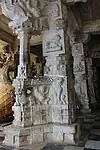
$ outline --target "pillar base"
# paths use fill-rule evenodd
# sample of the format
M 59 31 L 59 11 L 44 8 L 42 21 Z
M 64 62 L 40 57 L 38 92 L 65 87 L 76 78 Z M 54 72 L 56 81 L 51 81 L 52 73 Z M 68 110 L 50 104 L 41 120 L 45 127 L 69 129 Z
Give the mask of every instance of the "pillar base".
M 48 143 L 59 143 L 64 144 L 62 143 L 68 144 L 75 145 L 80 136 L 80 125 L 76 123 L 76 124 L 69 125 L 65 124 L 49 124 L 41 125 L 25 128 L 16 127 L 12 125 L 9 126 L 4 128 L 5 137 L 5 141 L 4 139 L 3 144 L 14 147 L 18 147 L 23 146 L 30 144 Z

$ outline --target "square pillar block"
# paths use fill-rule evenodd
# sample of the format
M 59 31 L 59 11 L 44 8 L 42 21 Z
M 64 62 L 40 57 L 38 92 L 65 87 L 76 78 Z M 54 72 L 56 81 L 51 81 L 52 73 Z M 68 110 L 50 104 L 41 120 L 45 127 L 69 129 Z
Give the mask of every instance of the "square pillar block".
M 67 83 L 67 78 L 59 77 L 41 77 L 37 79 L 32 79 L 31 83 L 32 91 L 28 98 L 30 103 L 27 103 L 24 107 L 23 105 L 23 109 L 20 109 L 20 106 L 13 106 L 14 114 L 15 119 L 12 126 L 7 127 L 6 126 L 4 130 L 5 136 L 4 144 L 12 146 L 17 147 L 23 146 L 29 144 L 50 143 L 57 143 L 64 144 L 62 143 L 71 144 L 75 144 L 79 138 L 80 136 L 80 124 L 76 123 L 72 123 L 75 122 L 75 118 L 73 114 L 74 110 L 74 104 L 72 100 L 68 98 L 68 92 L 66 87 Z
M 18 147 L 23 146 L 30 144 L 49 143 L 53 143 L 68 144 L 72 144 L 72 145 L 76 143 L 78 138 L 76 132 L 79 131 L 80 125 L 76 124 L 69 125 L 67 124 L 63 124 L 51 123 L 49 124 L 39 125 L 31 127 L 25 128 L 16 127 L 12 125 L 5 128 L 4 130 L 5 136 L 6 134 L 5 139 L 3 142 L 4 144 L 9 145 L 14 147 Z M 80 135 L 80 133 L 77 134 Z

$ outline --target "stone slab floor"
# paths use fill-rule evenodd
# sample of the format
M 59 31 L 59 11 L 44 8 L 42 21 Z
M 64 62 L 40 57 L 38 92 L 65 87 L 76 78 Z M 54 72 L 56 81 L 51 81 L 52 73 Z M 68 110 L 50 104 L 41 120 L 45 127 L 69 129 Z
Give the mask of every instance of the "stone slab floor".
M 69 146 L 55 145 L 51 144 L 43 145 L 39 144 L 41 145 L 36 145 L 32 146 L 34 145 L 30 146 L 32 145 L 24 147 L 19 149 L 20 148 L 13 148 L 13 149 L 10 147 L 0 146 L 0 150 L 84 150 L 84 148 L 80 147 L 73 146 Z
M 86 138 L 86 135 L 85 137 L 83 136 L 81 140 L 82 140 L 79 145 L 80 146 L 68 146 L 64 145 L 52 144 L 46 144 L 30 145 L 24 147 L 16 148 L 15 148 L 3 146 L 4 145 L 0 144 L 0 150 L 100 150 L 100 112 L 99 112 L 91 115 L 86 116 L 84 120 L 84 126 L 83 130 L 85 134 L 85 132 L 89 132 L 89 128 L 90 129 L 90 133 L 89 133 Z M 3 139 L 3 135 L 4 136 L 1 131 L 0 136 L 0 141 L 4 140 Z M 1 130 L 2 132 L 2 127 Z

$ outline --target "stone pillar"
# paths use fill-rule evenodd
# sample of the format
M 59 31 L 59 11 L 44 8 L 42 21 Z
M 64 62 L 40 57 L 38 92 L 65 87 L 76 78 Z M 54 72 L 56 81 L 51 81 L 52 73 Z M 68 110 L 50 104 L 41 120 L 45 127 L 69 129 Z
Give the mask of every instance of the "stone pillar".
M 30 37 L 31 23 L 29 22 L 23 22 L 19 29 L 18 29 L 20 41 L 20 47 L 19 58 L 18 73 L 16 78 L 13 83 L 14 87 L 15 87 L 16 101 L 12 109 L 13 109 L 14 113 L 14 118 L 13 125 L 21 127 L 30 126 L 31 126 L 31 115 L 29 115 L 28 120 L 27 119 L 27 113 L 31 114 L 31 109 L 29 105 L 28 93 L 28 89 L 31 84 L 30 75 L 31 77 L 30 70 L 30 57 L 29 59 L 30 53 L 30 44 L 29 46 L 30 41 Z M 30 113 L 29 111 L 30 109 Z M 30 120 L 29 118 L 30 116 Z
M 29 134 L 27 132 L 29 131 L 24 127 L 28 127 L 32 126 L 32 110 L 31 103 L 29 98 L 31 91 L 32 87 L 31 86 L 31 81 L 30 76 L 31 78 L 30 69 L 30 61 L 29 55 L 30 51 L 29 46 L 30 39 L 31 23 L 26 21 L 27 22 L 23 22 L 18 30 L 17 30 L 19 34 L 20 42 L 19 62 L 18 69 L 18 73 L 16 79 L 14 79 L 13 84 L 14 88 L 15 86 L 15 90 L 16 100 L 14 106 L 13 105 L 12 109 L 14 112 L 14 118 L 13 125 L 9 126 L 10 127 L 5 128 L 4 133 L 5 131 L 5 137 L 4 144 L 12 146 L 20 146 L 26 144 L 24 143 L 28 144 L 28 138 Z M 24 137 L 24 141 L 23 139 Z
M 75 144 L 80 136 L 79 130 L 80 126 L 76 121 L 76 105 L 75 100 L 74 81 L 72 73 L 72 63 L 73 63 L 68 36 L 67 37 L 66 24 L 63 23 L 66 22 L 66 16 L 67 12 L 66 7 L 60 0 L 56 0 L 51 2 L 50 2 L 47 8 L 45 13 L 48 14 L 48 18 L 49 30 L 45 30 L 43 33 L 43 54 L 46 60 L 44 72 L 44 76 L 40 77 L 40 76 L 30 80 L 28 73 L 28 54 L 29 30 L 30 25 L 24 24 L 23 25 L 19 33 L 21 38 L 20 55 L 20 63 L 18 69 L 18 75 L 14 82 L 15 89 L 16 95 L 16 102 L 13 108 L 14 112 L 14 121 L 12 125 L 5 129 L 5 139 L 4 143 L 7 145 L 17 146 L 16 147 L 30 144 L 39 143 L 60 143 Z M 38 9 L 36 9 L 34 13 L 35 6 L 32 11 L 28 8 L 29 12 L 26 14 L 30 14 L 29 19 L 33 11 L 33 17 Z M 34 21 L 34 16 L 33 19 Z
M 75 132 L 76 134 L 75 128 L 77 128 L 78 124 L 74 124 L 76 119 L 76 106 L 75 99 L 74 82 L 71 65 L 72 65 L 73 61 L 72 60 L 72 56 L 70 48 L 69 40 L 68 38 L 66 26 L 64 26 L 64 21 L 62 16 L 64 16 L 63 11 L 67 12 L 65 7 L 60 0 L 56 0 L 52 2 L 51 2 L 49 6 L 48 13 L 49 11 L 49 30 L 47 30 L 43 32 L 43 55 L 45 58 L 46 62 L 44 70 L 44 78 L 48 78 L 50 81 L 49 98 L 47 102 L 48 109 L 45 110 L 49 115 L 48 121 L 52 123 L 53 127 L 53 131 L 48 130 L 49 134 L 45 133 L 43 134 L 47 136 L 47 140 L 49 141 L 51 135 L 53 143 L 54 142 L 61 142 L 61 141 L 66 143 L 73 144 L 75 143 Z
M 82 113 L 86 113 L 90 112 L 89 104 L 89 100 L 87 90 L 86 74 L 85 61 L 84 50 L 83 43 L 74 43 L 72 47 L 72 54 L 74 58 L 74 67 L 75 83 L 75 88 L 78 100 L 79 106 L 81 110 Z
M 91 57 L 87 57 L 84 59 L 86 59 L 87 73 L 87 81 L 88 87 L 87 85 L 89 99 L 90 103 L 90 107 L 92 104 L 92 108 L 96 103 L 95 96 L 94 86 L 93 81 L 93 72 L 92 59 Z
M 95 94 L 95 96 L 96 104 L 99 100 L 99 96 L 97 83 L 97 69 L 94 65 L 93 67 L 93 82 Z

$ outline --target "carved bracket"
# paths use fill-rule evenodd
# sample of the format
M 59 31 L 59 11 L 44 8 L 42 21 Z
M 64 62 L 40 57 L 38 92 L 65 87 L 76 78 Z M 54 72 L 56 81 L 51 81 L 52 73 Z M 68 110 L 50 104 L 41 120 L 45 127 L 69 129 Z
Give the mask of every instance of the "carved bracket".
M 42 16 L 45 6 L 47 6 L 49 2 L 50 1 L 45 0 L 39 1 L 41 0 L 21 0 L 23 1 L 17 0 L 1 0 L 0 3 L 2 10 L 3 14 L 9 18 L 10 20 L 11 18 L 10 26 L 14 28 L 15 29 L 20 28 L 20 27 L 23 23 L 24 22 L 28 21 L 32 22 L 33 26 L 35 25 L 35 21 Z

